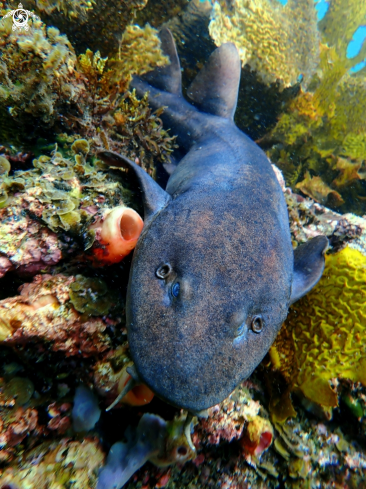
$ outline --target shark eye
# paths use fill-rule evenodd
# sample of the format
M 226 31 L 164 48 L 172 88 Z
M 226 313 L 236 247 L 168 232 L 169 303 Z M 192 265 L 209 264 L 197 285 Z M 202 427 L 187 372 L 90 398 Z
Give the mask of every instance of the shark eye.
M 252 331 L 256 333 L 260 333 L 262 331 L 264 324 L 264 322 L 261 316 L 257 315 L 252 317 L 251 326 Z
M 179 282 L 176 282 L 172 287 L 171 291 L 173 296 L 176 298 L 178 297 L 180 289 L 180 285 Z
M 241 324 L 237 329 L 235 333 L 235 337 L 236 335 L 237 337 L 242 335 L 246 327 L 246 326 L 245 322 Z
M 161 279 L 164 279 L 168 277 L 172 270 L 172 267 L 167 263 L 160 265 L 155 272 L 157 277 Z

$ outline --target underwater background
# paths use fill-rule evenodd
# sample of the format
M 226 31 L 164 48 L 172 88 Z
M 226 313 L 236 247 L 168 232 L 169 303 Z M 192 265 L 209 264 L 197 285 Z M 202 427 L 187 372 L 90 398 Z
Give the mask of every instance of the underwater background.
M 103 472 L 103 489 L 113 489 L 116 460 L 125 459 L 125 488 L 236 488 L 366 488 L 366 42 L 366 0 L 214 0 L 124 0 L 24 0 L 23 4 L 0 0 L 0 489 L 95 489 Z M 233 41 L 243 63 L 235 123 L 264 150 L 273 165 L 288 205 L 293 248 L 322 233 L 329 239 L 325 271 L 318 285 L 293 306 L 271 350 L 256 370 L 223 403 L 210 409 L 206 418 L 195 419 L 190 445 L 184 432 L 187 413 L 162 402 L 144 385 L 137 386 L 113 409 L 106 411 L 130 379 L 127 369 L 131 365 L 125 323 L 125 302 L 131 256 L 129 248 L 123 261 L 116 260 L 121 245 L 110 229 L 102 226 L 128 208 L 130 222 L 139 227 L 142 204 L 139 188 L 127 172 L 107 167 L 96 155 L 106 148 L 128 156 L 164 186 L 170 165 L 181 157 L 175 136 L 160 120 L 164 107 L 154 112 L 149 108 L 147 94 L 140 100 L 128 86 L 133 77 L 169 63 L 161 48 L 157 30 L 166 25 L 174 35 L 182 67 L 183 93 L 216 46 Z M 13 29 L 14 22 L 23 23 L 28 10 L 26 28 Z M 146 425 L 153 439 L 141 436 Z M 115 458 L 107 453 L 115 442 Z M 112 239 L 116 248 L 108 248 L 105 243 Z

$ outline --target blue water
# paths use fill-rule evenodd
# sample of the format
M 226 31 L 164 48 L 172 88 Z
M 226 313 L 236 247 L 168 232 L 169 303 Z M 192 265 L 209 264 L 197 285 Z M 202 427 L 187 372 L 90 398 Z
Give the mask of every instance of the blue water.
M 347 48 L 347 58 L 351 59 L 358 55 L 364 42 L 366 38 L 366 26 L 360 26 L 356 31 L 352 39 Z M 318 21 L 322 20 L 326 14 L 328 10 L 329 6 L 329 2 L 325 0 L 313 0 L 316 2 L 316 6 Z M 354 73 L 363 69 L 366 65 L 366 59 L 351 68 L 350 71 Z M 282 5 L 286 5 L 288 0 L 278 0 Z
M 320 21 L 325 15 L 328 10 L 329 6 L 329 4 L 328 2 L 324 0 L 319 0 L 316 5 L 316 9 L 318 13 L 318 21 Z
M 355 32 L 351 42 L 349 44 L 347 50 L 347 58 L 351 59 L 358 55 L 364 42 L 366 38 L 366 26 L 360 26 Z M 366 66 L 366 59 L 351 68 L 350 72 L 355 72 L 359 71 Z

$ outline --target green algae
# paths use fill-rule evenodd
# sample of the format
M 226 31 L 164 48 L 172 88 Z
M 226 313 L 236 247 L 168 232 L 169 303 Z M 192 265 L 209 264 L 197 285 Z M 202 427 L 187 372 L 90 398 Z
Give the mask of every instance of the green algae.
M 78 312 L 85 313 L 88 315 L 101 316 L 108 314 L 115 308 L 119 298 L 117 293 L 109 289 L 107 285 L 103 280 L 96 278 L 88 278 L 81 275 L 77 275 L 74 282 L 70 286 L 70 301 Z
M 14 377 L 6 383 L 2 391 L 1 396 L 2 400 L 8 402 L 14 399 L 17 406 L 21 406 L 27 404 L 31 398 L 34 392 L 34 385 L 29 379 L 21 377 Z
M 350 211 L 362 215 L 365 211 L 366 188 L 363 182 L 366 176 L 365 168 L 366 156 L 366 72 L 365 68 L 353 74 L 350 68 L 363 59 L 366 51 L 366 43 L 362 46 L 358 55 L 351 59 L 347 57 L 347 47 L 366 12 L 364 5 L 359 6 L 359 2 L 346 3 L 342 0 L 335 0 L 330 3 L 329 10 L 319 25 L 322 38 L 320 45 L 320 62 L 317 70 L 307 86 L 302 86 L 298 95 L 289 103 L 272 131 L 262 139 L 261 143 L 266 148 L 270 147 L 267 153 L 271 160 L 280 167 L 284 174 L 288 186 L 300 190 L 317 201 L 342 211 Z M 342 16 L 345 8 L 347 9 L 347 20 Z
M 12 18 L 0 22 L 0 34 L 2 41 L 0 48 L 0 110 L 2 117 L 1 129 L 2 140 L 10 134 L 6 131 L 5 121 L 9 121 L 11 127 L 16 120 L 19 129 L 19 123 L 24 127 L 34 118 L 38 118 L 44 124 L 52 125 L 58 117 L 62 107 L 66 102 L 71 106 L 78 100 L 81 88 L 73 76 L 75 66 L 77 60 L 72 47 L 66 36 L 60 34 L 59 30 L 54 27 L 47 27 L 41 20 L 33 19 L 29 21 L 29 31 L 12 31 Z
M 1 203 L 2 207 L 13 205 L 17 199 L 28 199 L 28 207 L 27 212 L 32 216 L 39 219 L 50 229 L 56 232 L 66 231 L 77 235 L 81 235 L 86 226 L 91 222 L 95 213 L 104 208 L 110 208 L 130 201 L 131 193 L 123 187 L 118 178 L 112 177 L 99 169 L 97 160 L 87 162 L 84 157 L 82 161 L 77 162 L 71 158 L 70 152 L 64 151 L 65 157 L 56 148 L 53 152 L 51 157 L 41 156 L 33 161 L 33 169 L 26 171 L 16 171 L 13 176 L 5 177 L 0 186 L 2 193 Z M 89 147 L 89 142 L 80 139 L 75 141 L 72 146 L 73 152 L 77 151 L 85 152 Z

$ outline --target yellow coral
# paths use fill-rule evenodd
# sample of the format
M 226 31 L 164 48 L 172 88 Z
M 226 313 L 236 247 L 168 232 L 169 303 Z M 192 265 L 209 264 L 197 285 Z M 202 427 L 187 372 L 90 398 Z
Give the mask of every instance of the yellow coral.
M 328 45 L 335 46 L 342 58 L 346 61 L 347 47 L 357 29 L 362 22 L 366 15 L 366 2 L 358 0 L 331 0 L 328 11 L 326 15 L 319 24 L 322 35 Z M 353 60 L 347 59 L 350 66 L 364 59 L 366 54 L 366 45 L 365 42 L 358 54 Z
M 30 20 L 28 31 L 13 31 L 11 23 L 7 20 L 0 22 L 0 57 L 1 61 L 0 74 L 0 111 L 6 121 L 27 114 L 39 118 L 46 123 L 53 122 L 58 116 L 58 108 L 67 101 L 71 105 L 78 100 L 81 89 L 73 75 L 76 58 L 73 49 L 66 36 L 60 35 L 59 30 L 54 27 L 47 28 L 40 20 Z
M 158 36 L 158 31 L 147 24 L 144 28 L 134 25 L 129 25 L 124 32 L 119 47 L 118 56 L 112 59 L 102 58 L 99 51 L 94 54 L 89 49 L 78 58 L 78 66 L 81 71 L 86 77 L 95 102 L 97 98 L 113 98 L 116 91 L 125 92 L 134 74 L 141 75 L 153 69 L 157 66 L 162 66 L 169 63 L 168 57 L 163 54 L 160 45 L 160 40 Z
M 366 331 L 366 257 L 357 250 L 347 247 L 336 254 L 327 256 L 324 274 L 318 285 L 308 294 L 293 306 L 284 326 L 274 344 L 270 353 L 274 369 L 281 372 L 292 390 L 300 390 L 309 400 L 328 408 L 336 406 L 338 402 L 337 395 L 331 384 L 332 379 L 348 379 L 354 382 L 360 382 L 366 386 L 366 344 L 364 340 Z M 287 351 L 293 351 L 294 355 L 289 358 L 285 357 Z
M 227 9 L 227 1 L 219 0 L 214 3 L 212 19 L 209 26 L 209 32 L 217 46 L 225 42 L 232 42 L 237 46 L 243 65 L 247 64 L 260 75 L 265 83 L 273 83 L 278 79 L 283 87 L 290 86 L 297 82 L 299 76 L 303 75 L 306 84 L 316 68 L 318 56 L 318 44 L 315 9 L 313 0 L 289 0 L 285 7 L 269 0 L 233 0 L 231 9 Z
M 3 487 L 7 486 L 12 488 L 13 485 L 22 489 L 33 487 L 63 489 L 70 487 L 70 480 L 75 488 L 88 488 L 95 487 L 97 482 L 97 474 L 103 463 L 105 457 L 97 441 L 95 440 L 87 439 L 80 442 L 64 438 L 58 441 L 43 444 L 29 452 L 29 459 L 17 461 L 12 464 L 1 473 L 1 480 Z
M 133 74 L 137 74 L 141 75 L 153 69 L 157 66 L 161 66 L 169 64 L 169 58 L 163 54 L 160 45 L 160 40 L 158 36 L 158 31 L 148 24 L 144 28 L 134 25 L 127 26 L 123 34 L 120 44 L 118 54 L 118 59 L 111 60 L 111 64 L 114 65 L 118 77 L 130 81 Z
M 348 155 L 352 158 L 366 160 L 366 133 L 357 134 L 349 133 L 345 138 L 343 142 L 343 152 Z
M 45 12 L 48 15 L 52 13 L 56 10 L 62 13 L 67 16 L 71 19 L 79 18 L 84 19 L 88 11 L 93 9 L 93 7 L 96 3 L 95 0 L 57 0 L 59 1 L 51 0 L 32 0 L 31 3 L 38 8 L 41 12 Z

